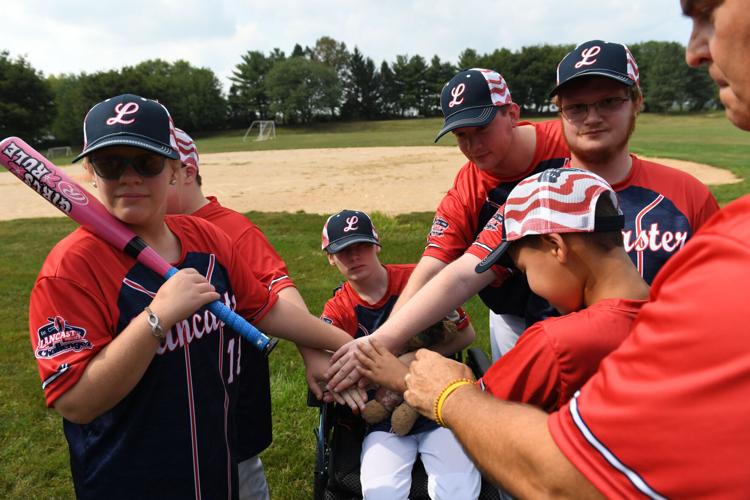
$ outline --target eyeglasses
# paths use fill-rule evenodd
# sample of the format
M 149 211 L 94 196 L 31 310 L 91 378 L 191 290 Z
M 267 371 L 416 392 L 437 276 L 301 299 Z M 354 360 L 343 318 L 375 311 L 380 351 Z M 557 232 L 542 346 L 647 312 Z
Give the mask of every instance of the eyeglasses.
M 153 177 L 158 175 L 164 170 L 165 164 L 165 157 L 153 154 L 145 154 L 131 157 L 127 157 L 111 155 L 104 155 L 90 156 L 89 160 L 96 174 L 103 179 L 112 180 L 116 180 L 120 178 L 128 166 L 131 165 L 136 173 L 143 177 Z
M 591 107 L 595 108 L 600 116 L 608 116 L 620 110 L 625 102 L 629 101 L 631 97 L 610 97 L 588 104 L 580 103 L 563 106 L 560 110 L 563 116 L 570 121 L 580 121 L 586 118 Z

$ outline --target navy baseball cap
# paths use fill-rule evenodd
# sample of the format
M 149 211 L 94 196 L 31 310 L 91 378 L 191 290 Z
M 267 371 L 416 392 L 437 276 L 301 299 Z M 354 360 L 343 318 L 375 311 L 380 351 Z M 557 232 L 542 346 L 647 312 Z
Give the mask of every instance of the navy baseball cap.
M 342 210 L 342 211 L 329 217 L 324 226 L 322 233 L 322 249 L 330 254 L 334 254 L 355 243 L 365 242 L 375 244 L 380 246 L 378 234 L 376 232 L 369 216 L 365 212 L 350 210 Z
M 591 40 L 578 45 L 575 49 L 567 54 L 558 65 L 557 72 L 556 86 L 550 94 L 550 98 L 557 94 L 562 86 L 577 78 L 594 75 L 608 77 L 628 86 L 639 86 L 639 72 L 636 62 L 628 48 L 624 44 L 595 40 Z
M 510 91 L 504 79 L 499 73 L 492 70 L 477 68 L 461 71 L 445 84 L 441 93 L 441 107 L 445 121 L 434 142 L 438 141 L 443 135 L 457 128 L 466 127 L 480 127 L 489 124 L 494 118 L 498 108 L 512 102 Z
M 98 103 L 90 109 L 84 120 L 84 149 L 73 161 L 77 161 L 93 152 L 105 147 L 116 146 L 129 146 L 141 148 L 175 160 L 179 158 L 172 120 L 166 108 L 156 101 L 131 94 L 123 94 Z

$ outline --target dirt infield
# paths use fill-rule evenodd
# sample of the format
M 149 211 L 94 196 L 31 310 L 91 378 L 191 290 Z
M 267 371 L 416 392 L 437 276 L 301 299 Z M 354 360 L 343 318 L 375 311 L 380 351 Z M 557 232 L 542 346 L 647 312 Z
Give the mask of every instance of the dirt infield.
M 359 148 L 287 150 L 209 154 L 201 155 L 201 171 L 204 181 L 204 193 L 217 196 L 224 205 L 239 211 L 292 212 L 300 211 L 323 214 L 333 213 L 343 208 L 354 208 L 370 212 L 378 211 L 390 215 L 419 211 L 434 211 L 439 201 L 450 186 L 456 173 L 465 160 L 459 149 L 444 147 Z M 11 174 L 3 171 L 0 175 L 0 220 L 36 217 L 63 216 Z M 660 162 L 687 171 L 707 184 L 714 185 L 741 181 L 730 172 L 706 165 L 669 159 L 654 159 Z M 69 174 L 81 181 L 82 171 L 80 164 L 65 168 Z

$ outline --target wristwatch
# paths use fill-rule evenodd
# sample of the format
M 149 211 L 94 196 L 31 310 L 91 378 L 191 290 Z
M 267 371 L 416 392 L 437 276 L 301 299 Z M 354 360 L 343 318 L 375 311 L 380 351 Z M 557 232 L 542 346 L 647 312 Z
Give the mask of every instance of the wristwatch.
M 151 329 L 151 334 L 162 342 L 165 340 L 166 336 L 164 331 L 160 323 L 159 318 L 148 306 L 144 309 L 148 316 L 147 321 Z

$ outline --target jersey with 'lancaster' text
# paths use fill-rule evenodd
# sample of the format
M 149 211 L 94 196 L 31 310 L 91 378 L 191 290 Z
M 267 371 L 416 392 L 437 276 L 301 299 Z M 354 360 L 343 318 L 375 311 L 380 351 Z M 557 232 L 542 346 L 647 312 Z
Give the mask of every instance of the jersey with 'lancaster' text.
M 172 326 L 139 382 L 120 402 L 86 425 L 63 420 L 69 446 L 72 476 L 78 498 L 153 498 L 168 493 L 178 497 L 212 497 L 233 498 L 236 494 L 236 464 L 232 452 L 235 429 L 234 411 L 236 403 L 239 348 L 239 336 L 204 307 Z M 31 294 L 29 319 L 31 339 L 47 402 L 50 406 L 79 380 L 89 361 L 101 352 L 152 300 L 164 279 L 86 230 L 79 228 L 55 246 L 45 261 Z M 213 284 L 223 303 L 252 322 L 261 319 L 273 305 L 277 296 L 260 284 L 235 252 L 227 235 L 208 222 L 189 216 L 168 216 L 165 221 L 180 242 L 181 254 L 175 268 L 194 268 Z

